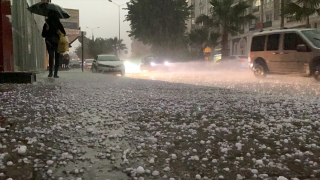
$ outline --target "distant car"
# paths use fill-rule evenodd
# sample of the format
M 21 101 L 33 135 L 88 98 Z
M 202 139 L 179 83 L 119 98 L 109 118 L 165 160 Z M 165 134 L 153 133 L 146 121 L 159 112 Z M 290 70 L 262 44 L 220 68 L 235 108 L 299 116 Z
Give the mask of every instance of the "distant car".
M 71 60 L 69 63 L 69 67 L 72 68 L 81 68 L 81 63 L 78 62 L 78 60 Z
M 149 56 L 145 57 L 141 60 L 140 69 L 142 71 L 146 70 L 148 71 L 165 70 L 169 70 L 169 62 L 167 60 L 154 56 Z
M 126 75 L 125 74 L 125 68 L 124 64 L 119 58 L 114 55 L 104 54 L 100 55 L 99 55 L 93 60 L 91 69 L 93 73 L 101 72 L 115 74 L 119 74 L 122 76 Z
M 86 59 L 84 63 L 85 66 L 83 66 L 87 69 L 91 69 L 93 61 L 95 60 L 93 59 Z
M 223 58 L 216 62 L 216 69 L 221 70 L 248 70 L 248 56 L 240 55 L 232 55 L 225 58 Z

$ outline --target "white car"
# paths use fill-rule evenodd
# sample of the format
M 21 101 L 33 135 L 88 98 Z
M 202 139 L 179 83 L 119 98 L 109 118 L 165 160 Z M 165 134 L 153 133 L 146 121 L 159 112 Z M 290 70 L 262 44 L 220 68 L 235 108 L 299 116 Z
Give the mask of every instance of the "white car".
M 117 56 L 108 54 L 101 54 L 103 55 L 98 55 L 93 61 L 91 69 L 93 73 L 102 72 L 104 73 L 119 74 L 122 76 L 126 75 L 125 74 L 125 68 L 124 64 Z
M 86 59 L 84 63 L 85 66 L 83 66 L 87 69 L 91 69 L 93 61 L 95 60 L 93 59 Z
M 216 62 L 217 66 L 218 69 L 231 70 L 248 70 L 248 56 L 240 55 L 232 55 L 221 59 Z

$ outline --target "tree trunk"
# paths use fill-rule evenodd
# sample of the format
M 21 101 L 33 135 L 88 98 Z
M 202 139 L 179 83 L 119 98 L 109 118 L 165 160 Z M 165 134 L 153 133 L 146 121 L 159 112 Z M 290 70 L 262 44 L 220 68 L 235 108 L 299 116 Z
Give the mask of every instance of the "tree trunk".
M 307 22 L 306 26 L 307 28 L 311 28 L 310 22 L 310 18 L 311 17 L 307 16 L 307 20 L 306 24 Z
M 223 32 L 221 44 L 221 49 L 222 47 L 221 52 L 222 59 L 223 58 L 229 56 L 229 50 L 228 41 L 228 37 L 229 33 L 225 30 Z
M 280 28 L 284 28 L 284 17 L 285 19 L 284 14 L 284 8 L 285 2 L 284 1 L 286 0 L 280 0 L 281 2 L 280 10 L 281 18 Z

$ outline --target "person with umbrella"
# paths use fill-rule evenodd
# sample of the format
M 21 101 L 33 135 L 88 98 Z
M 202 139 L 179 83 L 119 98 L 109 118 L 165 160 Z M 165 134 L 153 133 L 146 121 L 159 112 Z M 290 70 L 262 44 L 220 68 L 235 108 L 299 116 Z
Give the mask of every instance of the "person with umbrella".
M 43 27 L 42 36 L 43 37 L 45 38 L 46 46 L 49 56 L 49 73 L 48 77 L 50 77 L 54 76 L 54 78 L 59 78 L 58 74 L 59 64 L 60 64 L 61 54 L 57 52 L 58 45 L 59 41 L 59 34 L 61 33 L 65 35 L 66 35 L 66 33 L 63 26 L 60 21 L 59 18 L 54 11 L 49 11 L 47 20 Z M 53 63 L 54 65 L 54 75 L 53 72 Z M 54 61 L 55 58 L 55 63 Z
M 59 78 L 58 73 L 58 71 L 60 63 L 59 63 L 61 56 L 61 54 L 57 52 L 59 42 L 61 34 L 66 35 L 64 28 L 59 19 L 62 18 L 70 18 L 70 16 L 67 11 L 63 9 L 63 8 L 56 4 L 45 2 L 39 2 L 29 7 L 28 10 L 32 13 L 48 17 L 46 20 L 46 22 L 43 27 L 42 36 L 43 37 L 45 38 L 46 46 L 49 56 L 49 73 L 48 77 L 50 77 L 54 76 L 54 78 Z M 54 75 L 53 72 L 53 63 L 54 65 Z M 55 58 L 55 63 L 54 61 Z

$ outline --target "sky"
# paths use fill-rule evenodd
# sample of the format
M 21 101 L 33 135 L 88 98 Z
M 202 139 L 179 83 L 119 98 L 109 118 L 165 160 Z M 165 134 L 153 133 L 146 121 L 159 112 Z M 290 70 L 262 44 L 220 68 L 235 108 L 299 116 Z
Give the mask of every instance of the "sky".
M 91 38 L 92 34 L 92 30 L 85 27 L 95 28 L 97 27 L 101 27 L 93 30 L 94 35 L 95 39 L 99 37 L 104 38 L 118 37 L 119 31 L 119 15 L 118 6 L 114 4 L 122 5 L 120 11 L 120 35 L 126 45 L 128 49 L 129 55 L 131 51 L 131 41 L 128 35 L 127 31 L 130 31 L 130 25 L 129 27 L 130 22 L 124 22 L 127 11 L 122 9 L 127 7 L 126 4 L 130 0 L 111 0 L 115 3 L 110 2 L 107 0 L 51 0 L 51 2 L 59 5 L 66 9 L 79 9 L 80 18 L 79 20 L 80 26 L 82 31 L 86 31 L 87 37 Z M 80 43 L 76 40 L 72 45 L 73 47 L 69 50 L 73 52 Z

